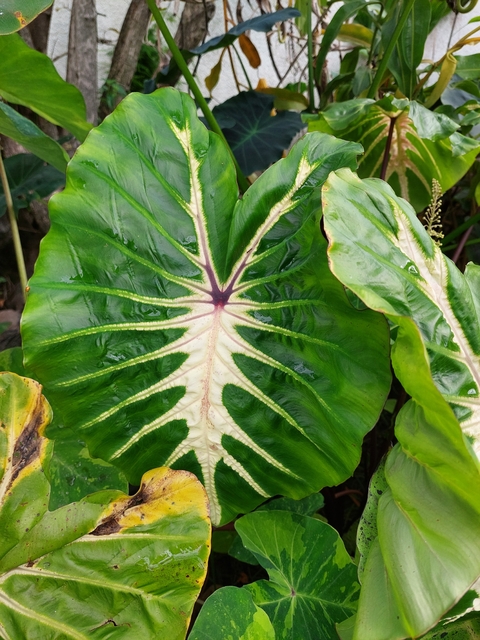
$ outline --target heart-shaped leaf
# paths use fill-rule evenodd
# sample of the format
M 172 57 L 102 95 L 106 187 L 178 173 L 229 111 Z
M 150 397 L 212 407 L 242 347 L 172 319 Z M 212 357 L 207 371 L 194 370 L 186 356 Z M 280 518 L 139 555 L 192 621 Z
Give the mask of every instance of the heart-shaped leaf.
M 2 0 L 0 12 L 0 36 L 11 34 L 23 28 L 38 16 L 42 12 L 52 5 L 52 0 Z
M 263 174 L 239 201 L 233 162 L 225 145 L 198 120 L 192 99 L 172 89 L 162 89 L 151 95 L 132 94 L 90 136 L 71 161 L 66 189 L 50 202 L 52 229 L 46 237 L 32 281 L 22 328 L 27 365 L 38 374 L 63 422 L 87 441 L 91 454 L 121 467 L 134 485 L 144 471 L 162 464 L 193 471 L 207 487 L 213 521 L 224 522 L 278 493 L 298 499 L 347 478 L 359 462 L 362 438 L 376 421 L 389 388 L 388 339 L 383 319 L 370 311 L 355 311 L 328 269 L 324 241 L 319 228 L 320 186 L 332 169 L 353 164 L 360 147 L 321 134 L 309 135 L 295 146 L 287 157 Z
M 331 241 L 329 255 L 332 269 L 336 276 L 370 307 L 388 314 L 412 317 L 420 330 L 428 352 L 433 378 L 444 397 L 451 405 L 465 432 L 473 439 L 476 452 L 480 456 L 480 267 L 472 264 L 467 267 L 464 276 L 433 241 L 408 203 L 396 196 L 391 188 L 382 181 L 372 179 L 362 181 L 348 170 L 341 170 L 330 177 L 324 188 L 325 229 Z M 351 228 L 358 229 L 358 234 L 352 235 Z
M 134 640 L 164 637 L 174 640 L 184 640 L 194 602 L 205 578 L 210 534 L 206 496 L 199 482 L 188 472 L 157 469 L 146 474 L 136 495 L 128 496 L 117 491 L 102 491 L 52 512 L 47 510 L 49 487 L 43 468 L 47 468 L 53 444 L 42 435 L 52 413 L 37 382 L 8 373 L 1 373 L 0 379 L 0 636 L 7 638 L 44 639 L 71 638 L 76 639 L 118 637 Z
M 291 640 L 302 638 L 333 638 L 335 634 L 335 624 L 349 618 L 356 609 L 360 585 L 356 582 L 356 567 L 349 556 L 338 533 L 327 524 L 316 519 L 284 511 L 256 511 L 238 520 L 235 525 L 246 548 L 254 554 L 260 564 L 268 571 L 270 579 L 256 582 L 243 587 L 251 592 L 255 603 L 266 611 L 274 627 L 277 640 Z

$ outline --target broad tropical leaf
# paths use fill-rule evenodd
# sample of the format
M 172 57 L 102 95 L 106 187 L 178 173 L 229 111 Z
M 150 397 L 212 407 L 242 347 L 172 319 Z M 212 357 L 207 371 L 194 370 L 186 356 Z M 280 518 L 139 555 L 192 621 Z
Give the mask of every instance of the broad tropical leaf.
M 63 127 L 75 135 L 80 141 L 84 140 L 92 125 L 86 121 L 86 108 L 82 94 L 75 86 L 66 82 L 60 77 L 51 60 L 47 56 L 29 48 L 18 34 L 0 37 L 0 96 L 8 102 L 28 107 L 41 116 L 53 123 Z
M 22 116 L 8 105 L 0 101 L 0 133 L 14 140 L 43 160 L 49 163 L 60 171 L 65 172 L 69 157 L 63 148 L 54 140 L 41 131 L 35 124 L 28 119 Z
M 281 111 L 272 115 L 274 107 L 274 96 L 264 94 L 254 91 L 240 93 L 214 108 L 213 112 L 236 158 L 243 173 L 249 175 L 254 172 L 264 170 L 281 158 L 285 150 L 289 148 L 295 135 L 299 133 L 304 126 L 301 117 L 298 113 L 290 111 Z
M 28 207 L 31 201 L 47 197 L 54 191 L 65 184 L 65 175 L 53 167 L 45 164 L 41 159 L 29 154 L 19 154 L 4 159 L 5 169 L 11 192 L 15 211 Z M 6 202 L 2 187 L 0 184 L 0 217 L 6 212 Z
M 288 157 L 263 174 L 239 202 L 233 161 L 220 139 L 200 124 L 192 99 L 171 89 L 162 89 L 148 96 L 132 94 L 91 134 L 69 165 L 67 189 L 51 201 L 52 229 L 46 237 L 33 279 L 22 327 L 27 364 L 44 384 L 63 422 L 87 441 L 91 454 L 118 465 L 135 485 L 145 470 L 161 465 L 190 469 L 207 487 L 213 521 L 224 522 L 277 494 L 300 498 L 347 478 L 358 463 L 362 438 L 376 421 L 389 387 L 387 331 L 380 316 L 352 309 L 340 284 L 329 273 L 318 217 L 321 185 L 332 168 L 354 165 L 359 147 L 321 134 L 309 135 L 294 147 Z
M 189 636 L 189 640 L 275 640 L 275 633 L 267 614 L 253 602 L 251 595 L 244 589 L 233 587 L 224 587 L 213 593 L 205 602 Z
M 155 639 L 168 636 L 169 640 L 184 640 L 193 604 L 205 578 L 210 532 L 206 496 L 199 482 L 188 472 L 157 469 L 146 474 L 136 495 L 128 496 L 117 491 L 104 491 L 52 512 L 47 510 L 49 487 L 44 470 L 48 465 L 52 444 L 42 435 L 50 417 L 50 409 L 37 382 L 5 372 L 0 377 L 0 634 L 3 638 L 42 639 L 74 638 L 80 640 L 94 638 Z
M 480 574 L 480 475 L 478 463 L 463 435 L 456 418 L 432 381 L 427 354 L 417 327 L 410 318 L 396 318 L 400 324 L 392 356 L 395 373 L 412 399 L 402 409 L 397 417 L 395 432 L 398 443 L 387 457 L 385 468 L 386 489 L 379 498 L 376 524 L 378 534 L 370 547 L 361 579 L 362 585 L 353 640 L 400 640 L 418 637 L 430 629 L 470 588 Z
M 454 121 L 442 115 L 430 112 L 414 102 L 394 100 L 390 97 L 377 102 L 359 99 L 333 104 L 325 109 L 318 119 L 309 122 L 309 131 L 323 131 L 345 139 L 360 142 L 366 153 L 360 158 L 358 172 L 361 177 L 380 177 L 389 130 L 393 125 L 393 135 L 386 175 L 386 179 L 398 195 L 409 200 L 417 211 L 423 210 L 431 201 L 432 180 L 438 180 L 443 192 L 452 187 L 471 167 L 480 149 L 480 143 L 454 132 L 459 127 Z M 468 145 L 457 149 L 457 142 Z
M 356 580 L 356 567 L 347 553 L 337 532 L 327 524 L 316 519 L 284 511 L 257 511 L 238 520 L 235 526 L 248 550 L 254 554 L 258 561 L 268 572 L 270 579 L 256 582 L 244 587 L 252 594 L 254 602 L 266 611 L 274 627 L 276 640 L 291 640 L 313 638 L 335 638 L 335 624 L 349 618 L 356 609 L 360 586 Z
M 470 263 L 463 275 L 432 240 L 408 203 L 396 196 L 391 188 L 383 182 L 375 179 L 362 181 L 348 170 L 341 170 L 331 175 L 324 188 L 324 225 L 330 241 L 329 256 L 332 270 L 342 283 L 359 296 L 369 307 L 391 315 L 411 317 L 420 330 L 429 356 L 433 379 L 445 399 L 450 403 L 466 434 L 473 439 L 476 452 L 480 454 L 480 267 Z M 354 236 L 351 232 L 352 228 L 358 230 Z
M 42 12 L 52 5 L 52 0 L 2 0 L 0 11 L 0 36 L 8 35 L 20 30 L 33 20 Z

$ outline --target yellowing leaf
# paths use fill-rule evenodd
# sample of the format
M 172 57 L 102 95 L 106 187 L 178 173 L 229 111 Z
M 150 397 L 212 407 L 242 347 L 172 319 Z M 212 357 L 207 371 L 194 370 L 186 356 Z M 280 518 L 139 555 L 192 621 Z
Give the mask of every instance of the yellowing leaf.
M 245 34 L 241 34 L 239 38 L 239 44 L 242 51 L 250 63 L 251 67 L 255 69 L 259 67 L 261 63 L 261 59 L 257 49 L 249 37 Z
M 222 67 L 223 51 L 218 62 L 211 70 L 209 75 L 205 79 L 205 86 L 211 94 L 212 91 L 218 83 Z
M 441 66 L 439 78 L 434 86 L 431 94 L 425 103 L 425 107 L 430 107 L 436 103 L 447 87 L 456 70 L 457 65 L 457 61 L 452 52 L 448 51 Z
M 373 38 L 373 32 L 368 28 L 359 24 L 344 24 L 340 29 L 337 38 L 338 40 L 361 46 L 368 49 L 371 45 Z

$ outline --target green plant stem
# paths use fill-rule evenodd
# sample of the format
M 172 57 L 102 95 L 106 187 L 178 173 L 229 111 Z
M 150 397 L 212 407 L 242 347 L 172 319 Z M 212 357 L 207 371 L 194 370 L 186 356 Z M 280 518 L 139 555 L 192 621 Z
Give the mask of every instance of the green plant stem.
M 478 244 L 480 243 L 480 238 L 474 238 L 476 239 L 469 240 L 465 242 L 465 246 L 469 246 L 473 245 Z M 444 248 L 442 244 L 442 249 L 445 253 L 445 251 L 450 251 L 456 248 L 458 246 L 454 244 L 450 245 L 445 247 Z
M 389 43 L 382 58 L 367 96 L 367 97 L 374 100 L 388 65 L 388 63 L 401 33 L 415 1 L 416 0 L 407 0 L 405 6 Z
M 24 300 L 25 298 L 27 283 L 27 275 L 20 237 L 10 189 L 1 152 L 0 153 L 0 177 L 5 197 L 6 205 L 10 223 L 15 253 L 22 291 Z
M 235 46 L 232 44 L 231 46 L 236 55 L 238 59 L 245 77 L 249 88 L 249 90 L 253 90 L 253 87 L 250 80 L 240 55 Z
M 309 103 L 309 111 L 313 112 L 315 108 L 314 80 L 313 57 L 313 45 L 312 22 L 312 0 L 308 0 L 306 8 L 307 15 L 306 16 L 307 45 L 308 63 L 308 81 Z
M 192 92 L 199 107 L 202 111 L 211 129 L 221 137 L 230 153 L 235 165 L 237 176 L 237 181 L 242 192 L 246 191 L 250 185 L 246 178 L 243 174 L 233 153 L 223 133 L 211 111 L 196 82 L 181 52 L 175 42 L 165 22 L 161 13 L 156 4 L 155 0 L 146 0 L 148 5 L 160 31 L 170 51 Z

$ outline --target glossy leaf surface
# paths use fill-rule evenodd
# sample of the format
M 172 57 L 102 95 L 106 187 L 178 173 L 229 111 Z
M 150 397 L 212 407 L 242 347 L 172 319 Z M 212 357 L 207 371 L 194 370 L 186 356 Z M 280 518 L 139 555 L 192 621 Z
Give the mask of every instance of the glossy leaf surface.
M 315 120 L 309 122 L 309 131 L 324 131 L 347 140 L 361 142 L 365 151 L 359 162 L 358 172 L 361 177 L 380 177 L 389 130 L 393 126 L 392 141 L 386 173 L 386 179 L 398 195 L 408 200 L 418 212 L 428 206 L 431 200 L 432 180 L 438 180 L 443 192 L 455 185 L 472 165 L 480 148 L 478 142 L 455 133 L 458 126 L 454 121 L 440 114 L 435 114 L 417 104 L 406 100 L 398 101 L 389 97 L 377 102 L 359 99 L 331 105 Z M 456 147 L 457 141 L 465 145 L 462 149 Z
M 347 553 L 337 532 L 330 526 L 316 519 L 284 511 L 257 511 L 241 518 L 235 525 L 246 548 L 254 554 L 258 561 L 268 572 L 270 579 L 256 582 L 245 587 L 252 595 L 255 603 L 265 610 L 273 624 L 277 640 L 308 638 L 335 638 L 335 624 L 350 617 L 356 608 L 359 586 L 356 580 L 356 567 Z
M 15 211 L 25 208 L 34 200 L 46 197 L 65 183 L 65 175 L 53 167 L 45 164 L 41 159 L 29 154 L 19 154 L 4 159 L 5 170 L 9 184 Z M 0 184 L 0 217 L 6 212 L 6 202 L 2 187 Z
M 480 267 L 470 263 L 463 275 L 432 240 L 409 204 L 396 196 L 391 188 L 382 181 L 372 179 L 362 181 L 348 170 L 341 170 L 330 177 L 324 188 L 325 229 L 330 240 L 329 256 L 331 267 L 336 276 L 371 308 L 390 314 L 411 317 L 420 330 L 429 356 L 433 378 L 438 388 L 455 412 L 466 434 L 475 440 L 474 449 L 480 456 Z M 352 228 L 360 230 L 354 237 L 351 232 Z
M 247 590 L 234 587 L 224 587 L 214 592 L 205 602 L 189 636 L 189 640 L 275 640 L 275 633 L 271 623 L 266 613 L 254 603 L 251 596 Z
M 47 56 L 29 48 L 18 34 L 0 37 L 0 59 L 2 63 L 0 67 L 0 96 L 8 102 L 28 107 L 41 116 L 53 123 L 63 127 L 75 135 L 80 141 L 84 140 L 92 125 L 86 121 L 86 108 L 82 94 L 75 86 L 66 82 L 60 77 L 51 60 Z
M 324 243 L 318 225 L 319 187 L 332 169 L 354 164 L 359 147 L 321 135 L 306 136 L 284 159 L 262 175 L 239 202 L 233 163 L 219 138 L 200 123 L 192 100 L 172 89 L 163 89 L 149 96 L 132 95 L 92 134 L 69 165 L 67 189 L 51 201 L 52 229 L 46 237 L 33 280 L 22 328 L 27 362 L 43 382 L 63 421 L 87 441 L 91 454 L 118 465 L 134 484 L 145 470 L 163 464 L 194 471 L 207 487 L 213 521 L 224 522 L 277 494 L 300 498 L 347 478 L 358 463 L 362 438 L 376 421 L 389 385 L 387 330 L 380 316 L 354 310 L 328 269 Z
M 47 510 L 49 488 L 44 469 L 48 464 L 52 443 L 42 436 L 50 417 L 50 409 L 37 382 L 8 373 L 0 374 L 0 630 L 2 637 L 11 638 L 56 640 L 61 637 L 82 640 L 89 638 L 155 639 L 161 637 L 184 640 L 193 604 L 205 577 L 210 533 L 206 496 L 199 482 L 190 473 L 158 468 L 145 475 L 138 493 L 131 497 L 116 491 L 104 491 L 52 512 Z
M 386 459 L 385 476 L 388 487 L 378 500 L 377 523 L 378 536 L 371 545 L 361 579 L 362 587 L 353 640 L 400 640 L 418 637 L 430 629 L 468 590 L 480 574 L 480 475 L 478 463 L 463 435 L 454 414 L 435 386 L 430 375 L 428 357 L 419 332 L 411 319 L 397 318 L 400 325 L 392 356 L 395 373 L 412 399 L 401 410 L 396 420 L 395 433 L 398 443 Z
M 63 148 L 54 140 L 45 134 L 32 122 L 18 113 L 8 105 L 0 101 L 0 133 L 14 140 L 43 160 L 47 162 L 60 171 L 65 172 L 69 157 Z
M 38 16 L 42 12 L 52 5 L 52 0 L 2 0 L 0 11 L 0 36 L 11 34 L 23 28 Z
M 236 158 L 243 173 L 249 175 L 256 171 L 264 170 L 281 158 L 285 150 L 289 148 L 294 137 L 304 126 L 299 114 L 291 111 L 281 111 L 273 115 L 274 103 L 274 96 L 252 91 L 240 93 L 214 108 L 213 112 Z

